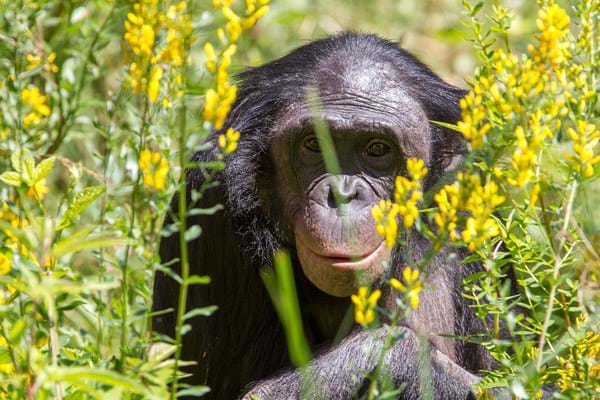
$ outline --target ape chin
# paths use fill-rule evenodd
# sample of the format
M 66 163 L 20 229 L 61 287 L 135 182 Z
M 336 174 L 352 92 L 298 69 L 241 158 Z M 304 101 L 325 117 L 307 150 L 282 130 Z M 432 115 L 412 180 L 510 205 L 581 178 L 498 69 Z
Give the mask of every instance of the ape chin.
M 230 157 L 227 167 L 216 178 L 221 183 L 204 194 L 198 206 L 225 205 L 220 214 L 191 216 L 187 225 L 198 224 L 204 229 L 202 235 L 188 245 L 192 274 L 212 276 L 211 285 L 190 287 L 187 308 L 216 305 L 220 308 L 213 316 L 191 319 L 191 331 L 184 337 L 183 358 L 197 362 L 189 370 L 191 382 L 211 386 L 210 399 L 233 399 L 249 392 L 265 399 L 294 399 L 302 397 L 330 399 L 353 399 L 367 383 L 388 333 L 384 328 L 365 331 L 356 326 L 340 344 L 332 344 L 359 279 L 375 284 L 385 277 L 398 276 L 403 266 L 424 255 L 429 243 L 415 232 L 404 247 L 390 252 L 376 232 L 371 210 L 376 203 L 393 195 L 394 178 L 405 173 L 405 160 L 411 156 L 424 160 L 429 170 L 424 189 L 429 188 L 466 153 L 462 137 L 429 121 L 456 123 L 460 116 L 458 102 L 466 92 L 441 80 L 430 69 L 393 43 L 372 35 L 346 33 L 310 43 L 279 59 L 240 74 L 238 97 L 222 130 L 232 127 L 242 133 L 237 152 Z M 448 338 L 483 333 L 483 326 L 461 294 L 461 279 L 480 270 L 480 265 L 460 264 L 460 257 L 449 257 L 445 251 L 433 258 L 424 276 L 426 290 L 419 308 L 401 325 L 406 337 L 391 348 L 384 359 L 393 384 L 404 387 L 401 399 L 420 399 L 417 336 L 429 338 L 432 385 L 436 399 L 469 399 L 478 371 L 496 367 L 484 348 Z M 273 253 L 286 248 L 292 254 L 306 336 L 317 352 L 302 380 L 290 365 L 284 333 L 260 277 L 259 269 L 272 266 Z M 334 176 L 327 172 L 313 126 L 314 115 L 305 98 L 308 88 L 316 89 L 322 106 L 317 115 L 329 128 L 340 166 L 340 174 Z M 177 309 L 178 284 L 165 274 L 158 273 L 154 290 L 154 310 Z M 177 234 L 164 239 L 160 251 L 163 262 L 178 270 L 179 246 Z M 174 315 L 161 314 L 155 321 L 157 331 L 173 335 Z M 187 187 L 190 191 L 201 186 L 205 175 L 198 169 L 189 172 Z M 379 305 L 392 310 L 395 304 L 385 284 Z M 194 161 L 211 161 L 217 157 L 217 150 L 195 153 Z M 213 132 L 210 140 L 215 143 L 219 132 Z

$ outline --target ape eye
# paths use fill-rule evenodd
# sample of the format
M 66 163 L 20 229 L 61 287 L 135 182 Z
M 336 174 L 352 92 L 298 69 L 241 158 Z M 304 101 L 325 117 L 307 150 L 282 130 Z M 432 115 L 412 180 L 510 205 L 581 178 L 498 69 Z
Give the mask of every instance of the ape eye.
M 314 136 L 310 136 L 305 139 L 304 140 L 303 144 L 305 148 L 313 152 L 320 152 L 320 149 L 318 139 Z
M 382 142 L 373 142 L 371 143 L 370 143 L 366 151 L 369 156 L 374 157 L 381 157 L 387 154 L 391 151 L 390 147 L 386 144 Z

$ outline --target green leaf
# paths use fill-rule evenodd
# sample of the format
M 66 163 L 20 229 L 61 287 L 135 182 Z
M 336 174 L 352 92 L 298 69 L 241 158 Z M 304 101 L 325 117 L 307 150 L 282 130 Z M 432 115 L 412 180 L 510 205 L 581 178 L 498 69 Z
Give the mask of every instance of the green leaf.
M 130 239 L 117 237 L 110 233 L 79 240 L 77 240 L 70 236 L 60 241 L 53 246 L 52 251 L 52 255 L 56 257 L 60 257 L 67 254 L 89 249 L 98 249 L 98 248 L 114 246 L 125 245 L 132 242 Z
M 211 315 L 219 308 L 215 305 L 211 305 L 213 306 L 210 306 L 198 308 L 193 309 L 184 314 L 183 319 L 185 321 L 192 318 L 199 316 L 203 316 L 206 317 Z
M 192 241 L 193 240 L 199 237 L 201 233 L 201 229 L 199 225 L 193 225 L 187 229 L 184 235 L 184 238 L 186 242 Z
M 290 257 L 288 253 L 284 251 L 279 251 L 274 256 L 275 271 L 268 269 L 263 270 L 261 276 L 274 305 L 285 332 L 291 361 L 298 367 L 304 366 L 309 362 L 311 357 L 310 348 L 304 334 L 303 326 Z
M 0 346 L 0 364 L 5 364 L 12 363 L 12 360 L 10 354 L 9 348 L 6 346 Z
M 60 382 L 67 382 L 76 385 L 83 383 L 87 380 L 90 380 L 108 385 L 118 387 L 130 393 L 147 394 L 148 390 L 144 385 L 130 378 L 126 375 L 111 371 L 97 368 L 75 367 L 47 367 L 47 376 L 49 381 Z
M 28 183 L 32 183 L 35 167 L 35 163 L 33 158 L 30 153 L 26 150 L 17 150 L 12 154 L 11 158 L 11 162 L 15 171 L 21 176 L 22 180 Z
M 162 342 L 155 342 L 157 343 L 152 343 L 150 348 L 148 352 L 148 361 L 152 363 L 156 363 L 157 364 L 165 360 L 175 353 L 177 347 L 171 344 Z
M 20 319 L 13 324 L 13 325 L 8 336 L 8 341 L 13 344 L 18 342 L 24 333 L 27 326 L 24 320 Z
M 199 284 L 200 285 L 204 285 L 208 284 L 212 281 L 211 280 L 210 276 L 206 275 L 202 276 L 194 275 L 188 277 L 187 281 L 188 285 L 195 285 Z
M 92 186 L 84 189 L 75 196 L 69 204 L 58 225 L 57 230 L 61 230 L 71 225 L 75 218 L 79 216 L 89 205 L 105 191 L 105 188 L 101 186 Z
M 439 126 L 452 130 L 452 131 L 461 132 L 457 125 L 444 122 L 440 121 L 430 120 L 430 122 Z
M 54 157 L 50 157 L 41 161 L 37 166 L 33 174 L 32 179 L 35 182 L 39 181 L 47 177 L 51 171 L 54 165 L 55 159 Z
M 222 204 L 218 204 L 214 206 L 209 208 L 195 208 L 188 211 L 188 216 L 207 215 L 212 215 L 221 210 L 224 208 Z
M 206 386 L 194 386 L 178 391 L 177 396 L 178 397 L 188 396 L 195 397 L 200 397 L 210 392 L 210 388 Z
M 8 171 L 0 175 L 0 180 L 11 186 L 15 186 L 16 187 L 20 186 L 22 180 L 21 179 L 21 175 L 17 172 L 12 171 Z

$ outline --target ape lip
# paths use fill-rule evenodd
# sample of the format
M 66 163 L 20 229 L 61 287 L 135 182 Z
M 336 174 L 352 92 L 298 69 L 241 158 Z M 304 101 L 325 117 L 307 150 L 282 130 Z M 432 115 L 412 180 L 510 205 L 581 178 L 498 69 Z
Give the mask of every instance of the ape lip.
M 385 242 L 383 241 L 372 251 L 362 255 L 352 256 L 330 255 L 326 255 L 318 253 L 313 250 L 301 239 L 301 245 L 310 253 L 312 257 L 324 264 L 327 264 L 340 269 L 359 269 L 368 268 L 371 264 L 374 261 L 378 258 L 380 253 L 385 250 Z

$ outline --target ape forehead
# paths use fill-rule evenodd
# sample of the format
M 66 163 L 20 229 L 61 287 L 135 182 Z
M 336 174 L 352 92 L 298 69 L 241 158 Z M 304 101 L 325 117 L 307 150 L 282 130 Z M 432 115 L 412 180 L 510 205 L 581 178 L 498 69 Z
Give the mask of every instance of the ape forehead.
M 315 71 L 314 77 L 307 85 L 305 95 L 298 97 L 280 111 L 274 126 L 275 136 L 293 132 L 312 131 L 314 117 L 324 120 L 332 132 L 357 131 L 388 133 L 396 136 L 406 156 L 418 156 L 428 161 L 431 136 L 429 121 L 425 112 L 420 104 L 403 85 L 392 66 L 386 63 L 369 60 L 354 60 L 354 62 L 328 64 L 328 68 L 320 68 Z M 310 98 L 308 94 L 309 89 L 320 97 L 313 105 L 309 104 Z

